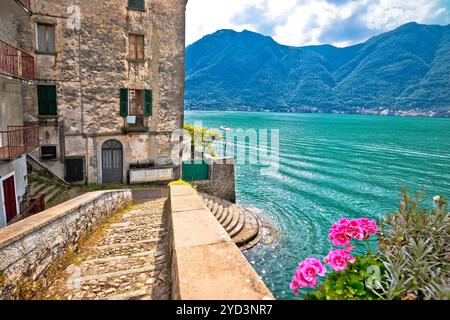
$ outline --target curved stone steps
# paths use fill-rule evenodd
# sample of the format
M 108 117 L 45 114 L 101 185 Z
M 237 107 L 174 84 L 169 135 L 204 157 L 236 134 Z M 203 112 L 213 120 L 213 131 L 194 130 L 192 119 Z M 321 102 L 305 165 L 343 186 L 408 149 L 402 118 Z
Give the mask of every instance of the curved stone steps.
M 243 250 L 248 250 L 257 244 L 262 238 L 262 233 L 263 227 L 261 219 L 251 212 L 242 208 L 238 205 L 222 199 L 203 193 L 201 195 L 204 202 L 213 215 L 227 232 L 235 243 Z
M 233 210 L 231 207 L 232 206 L 227 207 L 227 210 L 226 211 L 225 209 L 221 217 L 218 219 L 219 223 L 223 225 Z
M 224 207 L 224 209 L 222 213 L 218 218 L 217 216 L 217 220 L 219 221 L 220 224 L 221 222 L 221 221 L 225 220 L 229 213 L 229 209 L 231 208 L 228 207 Z
M 214 216 L 215 215 L 216 215 L 217 212 L 219 207 L 219 203 L 215 202 L 212 208 L 210 209 Z
M 225 228 L 223 229 L 227 229 L 227 228 L 232 221 L 235 214 L 239 214 L 240 213 L 236 213 L 234 206 L 230 206 L 228 212 L 228 214 L 221 224 Z
M 214 204 L 214 201 L 213 200 L 209 200 L 207 205 L 208 209 L 210 209 L 211 210 Z
M 259 231 L 262 230 L 262 223 L 260 223 L 260 219 L 252 213 L 247 211 L 246 214 L 245 228 L 241 229 L 243 230 L 237 234 L 232 238 L 235 243 L 239 246 L 244 246 L 248 244 L 252 247 L 260 241 L 254 241 L 258 236 L 261 232 Z
M 221 204 L 218 209 L 215 215 L 216 218 L 222 215 L 224 210 L 224 206 L 225 205 Z
M 225 230 L 229 233 L 236 227 L 239 222 L 240 216 L 242 215 L 240 211 L 237 207 L 234 206 L 234 212 L 231 220 L 229 224 L 225 226 Z
M 239 219 L 237 225 L 231 230 L 230 230 L 229 234 L 232 239 L 234 237 L 241 232 L 244 227 L 246 218 L 245 217 L 247 216 L 243 215 L 239 215 Z

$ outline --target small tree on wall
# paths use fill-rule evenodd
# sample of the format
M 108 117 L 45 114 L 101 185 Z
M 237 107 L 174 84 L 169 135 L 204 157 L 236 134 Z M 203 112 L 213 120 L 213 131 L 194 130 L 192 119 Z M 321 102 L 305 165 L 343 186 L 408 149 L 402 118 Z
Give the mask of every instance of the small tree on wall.
M 188 136 L 191 146 L 191 158 L 193 159 L 195 156 L 195 148 L 201 148 L 203 153 L 207 152 L 213 156 L 217 156 L 217 152 L 213 149 L 213 145 L 215 141 L 219 141 L 223 138 L 221 134 L 213 130 L 209 130 L 205 128 L 200 126 L 196 126 L 189 124 L 184 124 L 184 128 L 185 132 Z

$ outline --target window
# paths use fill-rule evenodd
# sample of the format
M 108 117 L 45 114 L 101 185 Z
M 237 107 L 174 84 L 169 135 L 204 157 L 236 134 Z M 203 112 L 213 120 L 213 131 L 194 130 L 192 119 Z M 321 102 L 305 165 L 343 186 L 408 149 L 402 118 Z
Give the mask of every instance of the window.
M 57 116 L 56 97 L 56 86 L 52 85 L 38 85 L 37 88 L 38 96 L 38 100 L 39 116 Z
M 130 60 L 144 60 L 144 36 L 142 35 L 130 34 L 129 37 L 129 52 Z
M 127 124 L 131 126 L 135 126 L 139 127 L 144 125 L 144 117 L 148 117 L 152 115 L 152 90 L 143 90 L 121 89 L 120 92 L 120 115 L 125 118 L 127 118 Z
M 41 149 L 41 159 L 49 160 L 53 160 L 57 159 L 57 153 L 56 146 L 42 146 Z
M 129 9 L 140 10 L 145 10 L 145 7 L 144 0 L 129 0 L 128 3 L 128 7 Z
M 39 53 L 55 54 L 55 29 L 54 25 L 44 24 L 37 23 L 37 34 L 38 44 L 37 48 Z

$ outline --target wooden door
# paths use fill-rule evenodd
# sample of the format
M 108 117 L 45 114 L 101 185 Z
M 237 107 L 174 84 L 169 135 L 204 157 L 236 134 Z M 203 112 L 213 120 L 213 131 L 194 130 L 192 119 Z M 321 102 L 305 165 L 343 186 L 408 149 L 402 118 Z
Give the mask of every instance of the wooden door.
M 3 194 L 4 202 L 6 213 L 6 219 L 7 223 L 11 221 L 12 219 L 16 217 L 17 213 L 17 207 L 14 176 L 11 176 L 3 181 Z
M 123 184 L 123 150 L 122 146 L 120 142 L 116 140 L 108 140 L 103 144 L 102 149 L 102 179 L 104 184 L 112 183 L 116 183 Z

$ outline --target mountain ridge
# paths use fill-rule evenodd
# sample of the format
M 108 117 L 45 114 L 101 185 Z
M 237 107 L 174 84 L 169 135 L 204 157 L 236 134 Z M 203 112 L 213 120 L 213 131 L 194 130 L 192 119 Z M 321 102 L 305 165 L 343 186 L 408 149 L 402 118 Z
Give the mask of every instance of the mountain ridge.
M 225 29 L 206 36 L 186 48 L 186 110 L 234 110 L 300 112 L 369 113 L 439 116 L 450 116 L 450 26 L 424 25 L 412 22 L 369 39 L 363 43 L 341 48 L 330 45 L 323 45 L 296 47 L 279 44 L 270 37 L 246 30 L 241 32 Z

